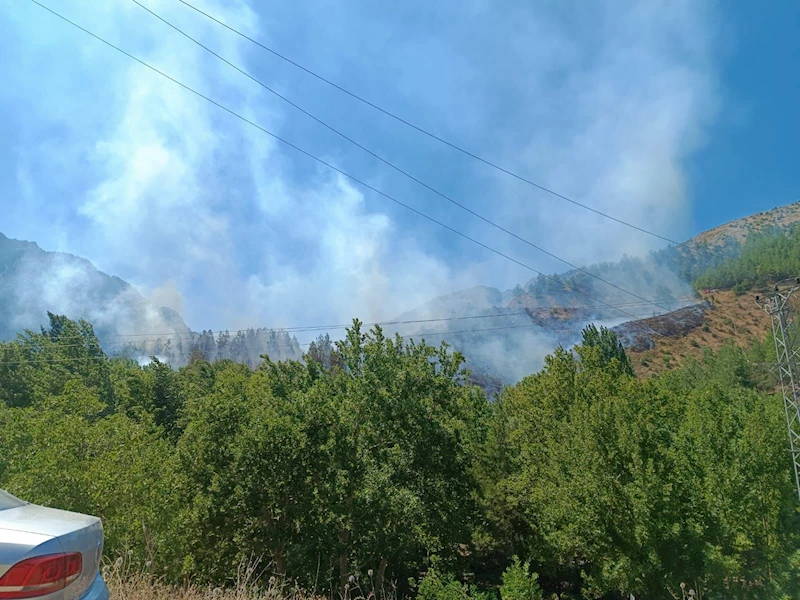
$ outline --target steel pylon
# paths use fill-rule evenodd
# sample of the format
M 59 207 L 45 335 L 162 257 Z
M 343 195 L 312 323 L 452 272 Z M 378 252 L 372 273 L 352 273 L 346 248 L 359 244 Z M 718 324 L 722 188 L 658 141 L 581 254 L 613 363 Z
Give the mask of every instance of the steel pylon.
M 790 451 L 792 458 L 797 494 L 800 501 L 800 390 L 798 386 L 800 382 L 797 364 L 798 347 L 795 333 L 792 325 L 794 316 L 790 300 L 795 292 L 800 288 L 800 280 L 796 280 L 791 287 L 781 289 L 781 286 L 777 286 L 765 296 L 756 296 L 756 302 L 771 316 L 776 353 L 776 361 L 785 409 Z

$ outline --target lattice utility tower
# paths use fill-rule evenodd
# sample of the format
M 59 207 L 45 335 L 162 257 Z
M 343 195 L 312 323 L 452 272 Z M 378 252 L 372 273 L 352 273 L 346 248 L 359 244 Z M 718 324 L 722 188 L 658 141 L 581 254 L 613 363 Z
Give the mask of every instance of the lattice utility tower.
M 798 496 L 800 500 L 800 383 L 797 357 L 800 352 L 797 343 L 797 337 L 793 325 L 793 312 L 790 301 L 794 293 L 800 289 L 800 279 L 795 279 L 789 287 L 779 284 L 766 296 L 756 296 L 756 302 L 771 316 L 775 343 L 777 366 L 783 396 L 788 432 L 790 451 L 792 458 Z

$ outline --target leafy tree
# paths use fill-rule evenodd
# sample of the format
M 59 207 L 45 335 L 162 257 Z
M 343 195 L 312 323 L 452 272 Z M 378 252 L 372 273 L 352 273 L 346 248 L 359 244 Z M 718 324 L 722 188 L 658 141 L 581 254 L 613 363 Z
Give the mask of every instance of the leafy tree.
M 542 592 L 537 582 L 538 576 L 536 573 L 530 573 L 530 564 L 521 562 L 518 557 L 512 557 L 512 563 L 503 574 L 502 578 L 503 582 L 500 590 L 501 600 L 542 600 Z
M 432 568 L 427 571 L 425 576 L 420 583 L 417 594 L 417 600 L 469 600 L 469 589 L 451 577 L 441 575 L 436 569 Z
M 486 398 L 479 389 L 465 385 L 466 374 L 461 368 L 462 356 L 449 353 L 446 344 L 436 348 L 384 336 L 379 326 L 364 335 L 357 320 L 345 339 L 336 346 L 345 368 L 327 373 L 313 389 L 332 401 L 334 416 L 330 453 L 337 485 L 328 489 L 325 501 L 337 531 L 339 584 L 343 587 L 356 564 L 373 563 L 379 586 L 385 581 L 389 565 L 396 576 L 409 571 L 425 554 L 438 553 L 453 559 L 457 544 L 469 542 L 470 523 L 476 517 L 474 459 L 485 433 Z
M 796 590 L 796 573 L 791 563 L 799 543 L 789 462 L 785 455 L 779 403 L 767 400 L 754 393 L 743 356 L 729 349 L 658 381 L 639 382 L 607 361 L 593 331 L 575 355 L 560 349 L 547 359 L 543 371 L 504 391 L 499 398 L 487 450 L 487 463 L 499 467 L 482 471 L 491 507 L 487 513 L 495 536 L 512 535 L 510 540 L 495 542 L 495 546 L 519 552 L 537 562 L 547 588 L 557 592 L 571 591 L 593 597 L 623 593 L 662 598 L 668 588 L 682 581 L 694 581 L 711 595 L 735 592 L 739 598 L 756 598 Z
M 73 379 L 66 383 L 60 394 L 43 399 L 26 408 L 0 408 L 0 486 L 29 501 L 46 505 L 100 516 L 104 520 L 107 552 L 113 555 L 130 549 L 141 562 L 154 557 L 166 561 L 172 550 L 175 532 L 170 530 L 170 519 L 175 505 L 172 487 L 173 471 L 169 447 L 152 423 L 138 423 L 121 414 L 104 415 L 106 408 L 96 391 Z
M 597 368 L 612 369 L 629 376 L 634 376 L 634 371 L 622 344 L 613 331 L 602 326 L 598 329 L 593 323 L 582 330 L 582 349 L 595 348 L 599 350 Z M 590 355 L 584 352 L 584 356 L 587 360 Z
M 334 344 L 327 332 L 324 336 L 319 336 L 317 340 L 311 343 L 307 352 L 305 359 L 308 361 L 312 361 L 320 365 L 326 369 L 330 369 L 334 367 L 343 368 L 341 358 L 336 351 Z
M 96 392 L 105 404 L 112 403 L 112 390 L 109 374 L 108 360 L 102 350 L 90 324 L 84 321 L 73 322 L 65 317 L 49 313 L 50 327 L 38 333 L 27 331 L 11 342 L 0 344 L 0 380 L 3 384 L 0 388 L 0 397 L 8 406 L 28 406 L 50 395 L 59 395 L 69 381 L 79 381 Z
M 188 498 L 188 507 L 185 517 L 189 546 L 185 568 L 206 578 L 217 579 L 232 577 L 240 561 L 263 554 L 271 559 L 276 573 L 285 574 L 289 563 L 297 572 L 304 570 L 316 557 L 314 544 L 304 542 L 323 533 L 318 528 L 314 478 L 324 475 L 326 464 L 319 452 L 325 441 L 324 407 L 311 405 L 303 393 L 303 368 L 300 364 L 271 365 L 271 369 L 252 374 L 247 367 L 230 362 L 215 364 L 214 386 L 207 395 L 191 400 L 186 407 L 186 428 L 178 447 Z M 280 389 L 290 392 L 286 397 L 275 393 L 276 387 L 270 379 L 286 377 L 291 385 Z
M 503 599 L 540 598 L 540 589 L 566 597 L 674 597 L 683 581 L 709 598 L 779 598 L 799 595 L 800 526 L 780 400 L 771 396 L 776 384 L 747 361 L 764 362 L 774 351 L 769 339 L 744 352 L 731 344 L 656 379 L 638 381 L 613 331 L 590 326 L 574 351 L 557 347 L 540 372 L 504 389 L 492 404 L 470 383 L 459 353 L 384 336 L 379 327 L 365 334 L 357 321 L 337 345 L 324 338 L 305 361 L 272 362 L 266 355 L 256 369 L 229 360 L 195 361 L 177 371 L 156 360 L 144 367 L 129 359 L 107 360 L 88 324 L 53 316 L 50 328 L 0 345 L 0 486 L 32 501 L 102 516 L 111 555 L 130 549 L 138 566 L 154 562 L 170 579 L 191 575 L 209 582 L 233 581 L 240 562 L 257 555 L 270 559 L 272 571 L 309 587 L 320 580 L 340 589 L 369 575 L 379 591 L 390 581 L 402 582 L 429 570 L 417 591 L 419 598 L 490 600 L 497 589 Z M 248 354 L 260 348 L 261 333 L 243 334 Z M 465 568 L 474 573 L 481 588 L 460 583 Z M 289 343 L 289 338 L 276 333 L 267 343 Z

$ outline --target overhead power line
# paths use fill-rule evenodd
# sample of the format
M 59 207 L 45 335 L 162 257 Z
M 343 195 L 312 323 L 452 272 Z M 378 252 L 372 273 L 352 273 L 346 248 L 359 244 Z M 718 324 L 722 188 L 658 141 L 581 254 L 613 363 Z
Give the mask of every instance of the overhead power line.
M 576 270 L 637 299 L 650 303 L 663 310 L 669 310 L 651 300 L 638 295 L 583 268 L 566 260 L 495 222 L 464 205 L 376 153 L 313 114 L 221 55 L 137 0 L 130 0 L 145 11 L 221 61 L 324 127 L 355 146 L 387 166 L 461 209 L 493 227 Z
M 351 327 L 353 323 L 347 324 L 292 326 L 256 326 L 235 330 L 212 330 L 194 331 L 186 333 L 179 332 L 116 334 L 108 336 L 110 338 L 148 336 L 172 336 L 176 337 L 200 335 L 204 333 L 219 334 L 227 333 L 233 335 L 244 333 L 257 329 L 297 333 L 339 330 Z M 404 325 L 432 323 L 467 320 L 500 318 L 527 315 L 526 310 L 520 311 L 475 315 L 421 319 L 381 321 L 362 323 L 364 327 Z M 592 307 L 580 306 L 572 307 L 560 305 L 542 305 L 544 306 L 530 307 L 529 311 L 544 310 L 595 310 L 599 307 Z M 691 296 L 682 296 L 671 300 L 665 299 L 661 301 L 667 304 L 679 305 L 695 298 Z M 646 306 L 649 304 L 641 302 L 639 303 L 616 303 L 609 306 L 613 308 L 634 308 Z
M 207 334 L 215 335 L 226 334 L 233 336 L 247 333 L 256 329 L 287 333 L 308 333 L 346 329 L 351 325 L 322 325 L 287 327 L 263 327 L 234 330 L 208 330 L 185 333 L 181 332 L 114 334 L 102 337 L 106 339 L 127 338 L 138 338 L 100 344 L 103 348 L 170 341 L 175 338 L 179 342 L 186 338 L 190 341 Z M 437 322 L 449 322 L 473 319 L 494 319 L 518 316 L 530 316 L 526 310 L 517 312 L 428 319 L 361 323 L 365 327 L 432 323 Z M 456 331 L 407 333 L 402 336 L 409 338 L 429 336 L 451 335 L 484 331 L 539 327 L 547 333 L 574 333 L 576 328 L 553 328 L 535 323 L 526 323 L 522 325 L 516 325 Z M 85 348 L 85 343 L 58 343 L 52 344 L 60 348 Z M 541 307 L 530 310 L 539 310 L 568 309 L 572 308 L 586 310 L 586 307 Z M 670 302 L 677 304 L 682 304 L 693 297 L 684 296 Z M 298 343 L 299 346 L 308 346 L 314 342 Z
M 178 335 L 185 336 L 200 335 L 204 333 L 219 334 L 233 334 L 246 333 L 252 330 L 261 329 L 291 333 L 301 333 L 345 329 L 352 326 L 352 324 L 336 324 L 330 325 L 289 326 L 285 327 L 254 327 L 236 330 L 223 330 L 194 332 L 177 334 L 173 333 L 116 334 L 108 337 L 129 337 L 143 335 L 151 336 L 156 335 L 161 336 Z M 385 321 L 380 322 L 362 323 L 365 327 L 415 324 L 491 318 L 500 318 L 512 316 L 521 316 L 527 313 L 523 311 L 498 313 L 494 315 L 478 315 L 424 319 Z
M 316 156 L 293 143 L 275 134 L 253 121 L 189 86 L 103 38 L 41 3 L 37 0 L 29 0 L 34 4 L 106 45 L 217 107 L 311 159 L 406 209 L 495 254 L 560 285 L 566 290 L 583 296 L 601 305 L 616 309 L 620 313 L 632 318 L 637 318 L 633 314 L 612 305 L 580 290 L 572 288 L 559 279 L 544 273 L 426 214 L 399 200 L 353 175 Z
M 439 332 L 426 332 L 413 336 L 412 335 L 404 336 L 412 339 L 417 338 L 424 340 L 426 336 L 460 335 L 492 331 L 515 329 L 529 329 L 542 326 L 535 324 L 526 324 L 522 325 L 515 325 L 474 329 Z M 64 363 L 97 360 L 109 360 L 117 358 L 129 358 L 122 356 L 104 356 L 84 357 L 47 358 L 11 361 L 0 361 L 0 365 L 5 365 L 39 363 Z M 57 342 L 48 347 L 61 349 L 75 347 L 83 347 L 83 344 L 59 344 Z M 555 332 L 574 333 L 575 329 L 552 329 L 547 332 Z M 300 347 L 309 346 L 314 342 L 308 342 L 306 343 L 297 343 Z M 120 345 L 123 343 L 116 343 Z
M 409 127 L 424 135 L 441 143 L 492 168 L 560 199 L 630 228 L 667 242 L 680 246 L 686 244 L 674 240 L 601 211 L 548 188 L 491 161 L 437 135 L 425 128 L 415 124 L 345 88 L 293 60 L 229 25 L 217 18 L 193 5 L 185 0 L 177 0 L 184 5 L 275 56 L 356 100 Z

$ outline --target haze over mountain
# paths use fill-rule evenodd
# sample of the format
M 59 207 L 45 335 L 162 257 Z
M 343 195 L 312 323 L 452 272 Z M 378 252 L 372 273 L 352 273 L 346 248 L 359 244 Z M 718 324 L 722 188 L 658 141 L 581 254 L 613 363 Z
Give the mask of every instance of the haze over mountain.
M 437 344 L 444 340 L 465 354 L 476 381 L 490 387 L 512 382 L 540 368 L 543 357 L 559 344 L 568 347 L 578 340 L 582 328 L 591 322 L 611 327 L 699 303 L 691 282 L 700 274 L 737 254 L 743 241 L 751 234 L 774 229 L 783 230 L 800 221 L 800 202 L 732 221 L 697 236 L 680 247 L 669 247 L 641 257 L 624 257 L 620 262 L 599 264 L 549 277 L 539 276 L 506 291 L 478 285 L 435 298 L 394 318 L 384 329 Z M 91 322 L 107 352 L 144 360 L 152 354 L 178 367 L 194 357 L 209 360 L 228 358 L 255 366 L 264 353 L 274 360 L 301 358 L 302 350 L 298 340 L 283 331 L 261 328 L 231 332 L 192 332 L 176 311 L 153 304 L 128 283 L 97 270 L 89 261 L 69 254 L 43 251 L 36 243 L 14 240 L 0 234 L 0 338 L 9 339 L 24 329 L 37 329 L 46 324 L 48 311 Z M 623 334 L 626 343 L 635 338 Z
M 26 329 L 37 331 L 48 323 L 48 312 L 65 315 L 72 319 L 83 319 L 92 324 L 105 350 L 110 354 L 121 354 L 145 361 L 149 355 L 156 355 L 177 366 L 186 364 L 194 351 L 206 359 L 230 358 L 257 365 L 260 354 L 268 354 L 276 359 L 299 358 L 300 350 L 297 341 L 285 333 L 261 329 L 217 336 L 209 332 L 195 333 L 188 328 L 180 314 L 170 308 L 154 305 L 127 282 L 98 270 L 88 260 L 66 253 L 45 251 L 33 242 L 10 239 L 0 232 L 0 340 L 9 340 Z
M 742 244 L 750 235 L 773 230 L 785 231 L 800 221 L 800 203 L 793 203 L 732 221 L 702 233 L 678 247 L 672 246 L 648 254 L 644 257 L 624 257 L 618 262 L 602 263 L 550 277 L 539 276 L 506 291 L 482 286 L 470 288 L 435 298 L 415 309 L 399 315 L 395 321 L 444 319 L 428 323 L 407 325 L 400 330 L 406 335 L 421 336 L 434 343 L 444 338 L 465 355 L 479 382 L 496 381 L 511 383 L 540 368 L 544 357 L 558 344 L 568 347 L 578 341 L 582 329 L 590 323 L 617 328 L 625 345 L 642 342 L 642 331 L 650 330 L 645 324 L 636 336 L 620 325 L 702 303 L 691 284 L 698 276 L 738 254 Z
M 179 314 L 172 309 L 155 306 L 141 295 L 134 287 L 120 279 L 97 270 L 88 260 L 66 253 L 45 251 L 34 242 L 13 240 L 0 233 L 0 305 L 2 312 L 0 319 L 0 339 L 8 340 L 24 329 L 36 329 L 47 323 L 47 312 L 63 314 L 75 319 L 85 319 L 93 325 L 99 337 L 110 344 L 114 336 L 135 334 L 151 336 L 166 333 L 181 335 L 189 333 L 189 329 Z
M 1 14 L 9 56 L 1 98 L 8 125 L 0 145 L 0 194 L 12 200 L 0 228 L 11 237 L 37 240 L 50 249 L 66 250 L 133 284 L 148 298 L 171 280 L 177 301 L 156 303 L 178 310 L 190 328 L 237 329 L 258 323 L 280 326 L 346 322 L 355 314 L 367 321 L 385 321 L 436 296 L 479 284 L 503 289 L 530 277 L 530 273 L 318 164 L 29 3 L 23 1 Z M 680 1 L 661 6 L 615 3 L 568 9 L 561 4 L 523 3 L 500 12 L 490 3 L 394 3 L 380 10 L 371 2 L 344 3 L 333 10 L 323 1 L 269 5 L 262 2 L 209 0 L 203 6 L 223 22 L 286 51 L 286 55 L 418 125 L 587 205 L 679 240 L 692 233 L 692 195 L 685 163 L 706 141 L 718 107 L 716 6 Z M 312 114 L 437 190 L 578 265 L 656 249 L 662 242 L 540 192 L 368 108 L 174 1 L 142 3 Z M 339 137 L 206 52 L 132 2 L 86 3 L 57 0 L 50 7 L 286 140 L 459 231 L 549 274 L 566 268 L 457 208 Z M 572 232 L 580 232 L 580 243 L 563 243 Z

